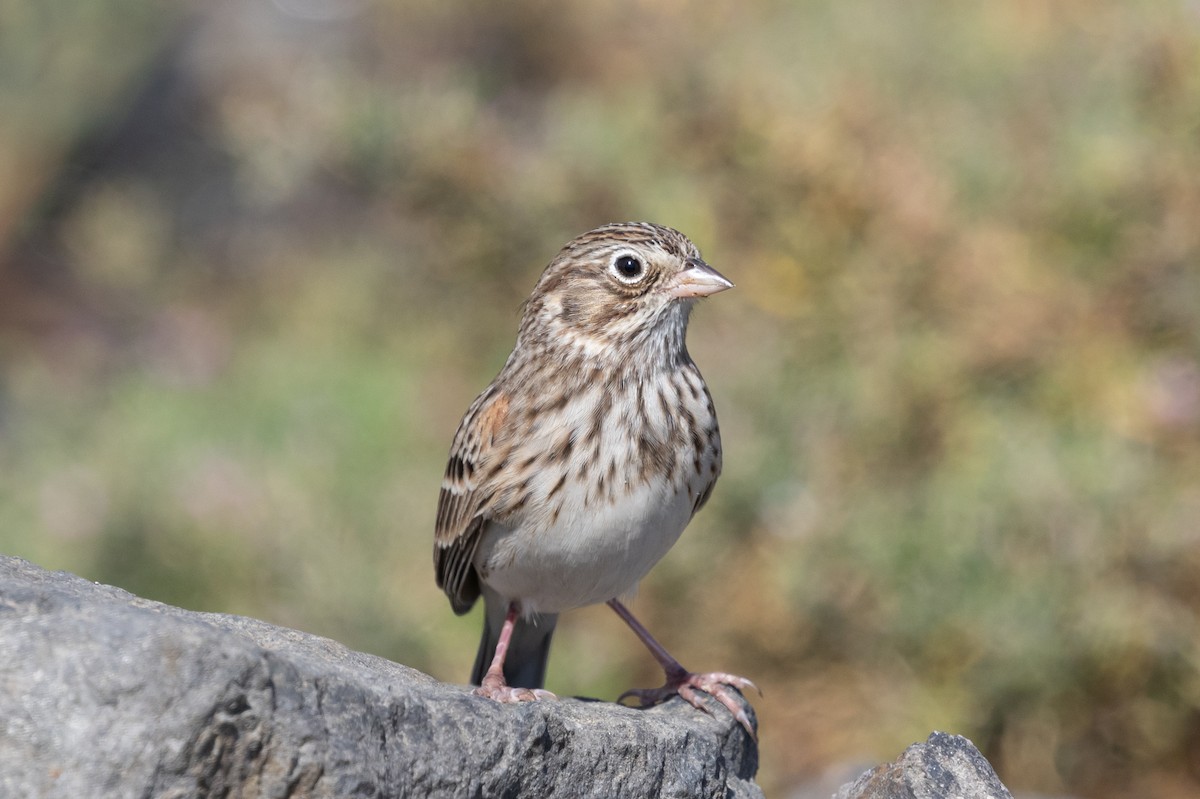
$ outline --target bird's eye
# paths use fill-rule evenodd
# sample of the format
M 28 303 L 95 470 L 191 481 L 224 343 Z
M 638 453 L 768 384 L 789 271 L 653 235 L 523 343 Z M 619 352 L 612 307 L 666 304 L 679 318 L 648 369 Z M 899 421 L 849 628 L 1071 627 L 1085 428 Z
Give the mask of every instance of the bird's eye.
M 613 264 L 613 268 L 618 278 L 624 282 L 633 282 L 640 278 L 644 272 L 644 267 L 641 261 L 634 256 L 626 254 L 618 257 Z

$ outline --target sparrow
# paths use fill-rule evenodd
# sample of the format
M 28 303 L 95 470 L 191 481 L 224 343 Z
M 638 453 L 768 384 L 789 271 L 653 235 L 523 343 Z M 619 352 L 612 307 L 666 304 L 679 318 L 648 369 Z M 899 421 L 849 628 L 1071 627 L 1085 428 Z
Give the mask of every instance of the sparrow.
M 755 687 L 747 678 L 721 672 L 699 674 L 688 671 L 651 636 L 622 602 L 674 544 L 713 491 L 722 467 L 721 441 L 713 400 L 684 343 L 690 313 L 696 301 L 734 286 L 704 260 L 696 246 L 677 230 L 644 222 L 606 224 L 569 241 L 545 269 L 524 306 L 515 346 L 500 372 L 467 409 L 454 437 L 439 495 L 434 548 L 435 577 L 458 615 L 468 612 L 482 595 L 486 610 L 483 633 L 471 679 L 477 695 L 505 703 L 555 698 L 543 688 L 550 644 L 560 612 L 605 602 L 631 627 L 663 668 L 667 679 L 661 688 L 629 690 L 617 700 L 633 697 L 646 707 L 678 694 L 694 706 L 707 711 L 699 692 L 707 693 L 729 709 L 752 737 L 756 734 L 743 704 L 730 688 Z

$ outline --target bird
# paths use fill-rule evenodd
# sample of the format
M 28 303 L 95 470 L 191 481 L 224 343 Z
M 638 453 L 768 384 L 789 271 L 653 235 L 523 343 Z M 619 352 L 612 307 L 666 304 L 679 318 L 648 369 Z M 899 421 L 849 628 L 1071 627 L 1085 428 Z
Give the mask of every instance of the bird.
M 476 695 L 507 703 L 557 698 L 543 688 L 551 639 L 561 612 L 606 602 L 644 643 L 666 673 L 664 686 L 622 693 L 647 707 L 677 695 L 707 713 L 701 691 L 724 705 L 753 738 L 756 734 L 742 701 L 728 688 L 757 688 L 749 679 L 724 672 L 690 673 L 652 637 L 622 602 L 673 545 L 712 492 L 723 466 L 720 434 L 712 397 L 685 344 L 688 319 L 697 300 L 733 288 L 733 283 L 704 261 L 696 245 L 676 229 L 644 222 L 606 224 L 570 240 L 549 263 L 523 306 L 515 346 L 497 376 L 468 407 L 454 436 L 439 495 L 435 527 L 434 561 L 436 580 L 457 615 L 467 613 L 482 595 L 485 605 L 484 629 L 471 679 Z

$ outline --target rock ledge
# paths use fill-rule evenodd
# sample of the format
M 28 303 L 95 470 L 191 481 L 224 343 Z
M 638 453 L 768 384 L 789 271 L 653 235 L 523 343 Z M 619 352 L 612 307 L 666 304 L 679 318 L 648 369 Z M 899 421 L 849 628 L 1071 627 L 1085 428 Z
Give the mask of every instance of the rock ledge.
M 644 711 L 608 703 L 571 700 L 503 706 L 471 696 L 465 687 L 445 684 L 410 668 L 347 649 L 332 641 L 241 617 L 190 612 L 157 603 L 62 572 L 48 572 L 17 558 L 0 559 L 0 796 L 277 797 L 429 797 L 606 796 L 762 797 L 756 784 L 757 748 L 727 712 L 700 713 L 678 700 Z

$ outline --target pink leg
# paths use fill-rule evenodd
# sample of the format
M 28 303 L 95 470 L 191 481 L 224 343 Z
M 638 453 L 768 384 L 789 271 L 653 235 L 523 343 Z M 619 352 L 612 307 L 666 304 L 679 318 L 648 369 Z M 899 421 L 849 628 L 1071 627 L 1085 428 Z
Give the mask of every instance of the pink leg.
M 478 696 L 489 698 L 502 703 L 510 703 L 558 698 L 552 693 L 541 689 L 514 688 L 507 685 L 502 671 L 513 631 L 519 612 L 518 603 L 512 602 L 509 606 L 497 643 L 494 657 L 479 687 L 475 688 L 473 693 Z
M 648 649 L 665 671 L 666 681 L 662 687 L 654 689 L 632 689 L 622 694 L 618 701 L 631 697 L 638 699 L 644 707 L 661 702 L 677 694 L 697 708 L 709 712 L 696 691 L 702 691 L 709 694 L 727 708 L 755 741 L 756 734 L 740 697 L 736 698 L 725 686 L 731 686 L 739 689 L 752 688 L 758 690 L 754 683 L 743 677 L 721 672 L 697 674 L 688 671 L 662 647 L 624 605 L 615 598 L 607 603 L 630 627 Z

